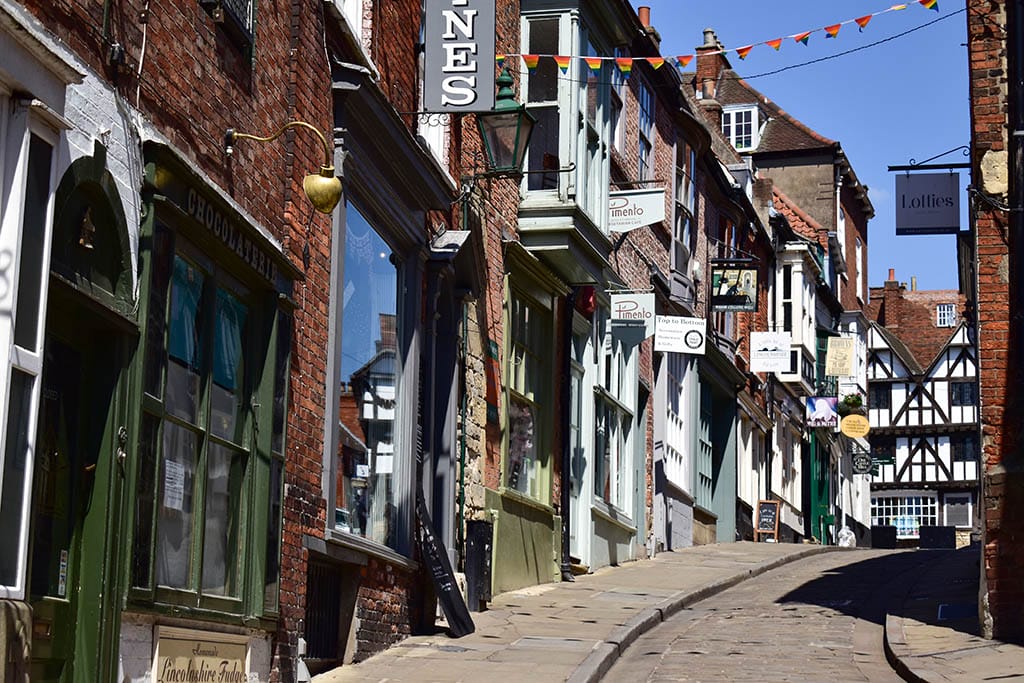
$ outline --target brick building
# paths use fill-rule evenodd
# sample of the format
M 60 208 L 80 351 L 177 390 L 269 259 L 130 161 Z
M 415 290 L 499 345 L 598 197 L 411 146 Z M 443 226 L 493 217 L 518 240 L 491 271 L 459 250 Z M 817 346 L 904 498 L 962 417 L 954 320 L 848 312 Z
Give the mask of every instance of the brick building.
M 1017 642 L 1024 642 L 1024 581 L 1020 580 L 1024 560 L 1024 545 L 1019 541 L 1024 524 L 1024 459 L 1021 455 L 1022 441 L 1018 427 L 1024 416 L 1019 392 L 1024 334 L 1019 322 L 1022 303 L 1019 287 L 1012 286 L 1021 267 L 1022 227 L 1020 209 L 1024 190 L 1020 161 L 1022 118 L 1021 96 L 1024 67 L 1019 61 L 1022 19 L 1019 3 L 996 1 L 971 1 L 967 5 L 973 194 L 972 205 L 975 215 L 981 417 L 983 522 L 982 624 L 985 635 Z

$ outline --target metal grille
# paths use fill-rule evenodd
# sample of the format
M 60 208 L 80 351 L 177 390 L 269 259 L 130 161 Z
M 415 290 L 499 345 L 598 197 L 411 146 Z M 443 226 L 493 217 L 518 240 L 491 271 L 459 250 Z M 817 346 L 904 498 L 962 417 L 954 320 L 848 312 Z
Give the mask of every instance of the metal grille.
M 305 634 L 307 645 L 307 659 L 326 659 L 331 660 L 339 658 L 339 622 L 338 613 L 341 597 L 341 580 L 339 572 L 331 569 L 328 565 L 310 561 L 308 569 Z

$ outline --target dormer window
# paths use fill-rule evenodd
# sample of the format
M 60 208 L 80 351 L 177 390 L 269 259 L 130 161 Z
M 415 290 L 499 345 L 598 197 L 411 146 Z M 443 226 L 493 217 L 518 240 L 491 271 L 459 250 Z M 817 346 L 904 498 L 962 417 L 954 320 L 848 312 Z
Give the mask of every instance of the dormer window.
M 951 303 L 949 304 L 938 304 L 936 311 L 936 325 L 939 327 L 954 327 L 956 323 L 956 305 Z
M 723 111 L 722 126 L 722 133 L 737 150 L 750 150 L 755 148 L 759 142 L 758 135 L 757 107 L 744 107 L 742 108 L 731 108 Z

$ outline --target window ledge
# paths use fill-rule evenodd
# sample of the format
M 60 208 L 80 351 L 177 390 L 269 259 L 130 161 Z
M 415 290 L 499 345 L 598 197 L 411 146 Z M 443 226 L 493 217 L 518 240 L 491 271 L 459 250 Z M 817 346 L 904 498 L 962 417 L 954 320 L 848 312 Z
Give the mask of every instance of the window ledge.
M 372 557 L 403 568 L 411 572 L 419 570 L 419 564 L 387 547 L 359 536 L 334 530 L 328 529 L 325 534 L 326 538 L 320 538 L 308 535 L 303 536 L 303 546 L 312 551 L 334 560 L 354 564 L 363 565 L 367 564 L 366 557 Z
M 498 490 L 499 495 L 513 500 L 525 506 L 544 512 L 553 516 L 557 514 L 556 510 L 551 506 L 518 491 L 507 487 L 500 487 Z
M 602 500 L 596 500 L 592 503 L 591 510 L 592 514 L 611 524 L 620 528 L 629 533 L 635 534 L 637 529 L 632 520 L 627 514 Z

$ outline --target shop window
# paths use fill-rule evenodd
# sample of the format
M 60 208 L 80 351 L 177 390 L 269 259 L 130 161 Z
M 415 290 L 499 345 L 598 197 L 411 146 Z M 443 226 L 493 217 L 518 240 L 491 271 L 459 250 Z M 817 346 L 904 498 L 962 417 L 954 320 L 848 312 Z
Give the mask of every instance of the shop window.
M 936 526 L 939 521 L 939 505 L 935 495 L 916 495 L 900 496 L 879 496 L 871 498 L 871 509 L 872 525 L 896 526 L 898 538 L 906 539 L 919 538 L 921 526 Z
M 201 607 L 230 612 L 245 611 L 246 582 L 265 578 L 262 609 L 275 611 L 279 553 L 284 420 L 278 404 L 284 403 L 291 322 L 286 315 L 273 314 L 269 322 L 262 320 L 278 297 L 257 294 L 159 221 L 153 235 L 143 377 L 145 396 L 140 435 L 135 518 L 135 544 L 140 550 L 133 554 L 132 585 L 159 603 L 193 601 Z M 250 541 L 249 529 L 266 529 L 262 539 Z M 259 411 L 262 394 L 274 403 L 271 410 Z M 261 383 L 260 367 L 269 369 L 272 382 Z M 269 340 L 255 337 L 263 329 L 274 330 Z M 268 358 L 254 357 L 259 348 L 268 348 Z M 270 459 L 253 456 L 270 448 Z
M 549 450 L 547 446 L 548 420 L 552 367 L 549 313 L 537 303 L 513 290 L 508 301 L 508 310 L 511 334 L 507 373 L 509 389 L 507 454 L 505 476 L 505 486 L 544 503 L 549 499 Z
M 632 429 L 637 377 L 636 358 L 639 348 L 624 343 L 613 336 L 608 309 L 599 311 L 599 333 L 603 341 L 600 361 L 598 367 L 598 381 L 595 390 L 595 467 L 594 494 L 609 504 L 629 513 L 629 497 L 632 490 Z
M 399 549 L 397 475 L 401 470 L 395 437 L 399 383 L 397 271 L 390 247 L 352 203 L 347 208 L 347 236 L 344 269 L 341 376 L 342 380 L 341 401 L 342 440 L 335 476 L 335 507 L 333 523 L 335 530 L 357 535 L 395 550 Z
M 7 97 L 0 95 L 0 107 L 9 114 L 0 120 L 0 173 L 7 200 L 0 218 L 0 253 L 8 257 L 0 287 L 0 305 L 9 324 L 0 331 L 0 370 L 10 383 L 0 389 L 0 415 L 6 414 L 5 430 L 0 435 L 2 458 L 2 489 L 0 495 L 0 541 L 6 549 L 0 558 L 0 591 L 8 598 L 24 598 L 26 591 L 25 569 L 28 546 L 28 510 L 30 505 L 37 418 L 33 413 L 40 399 L 43 358 L 42 330 L 49 269 L 47 250 L 52 220 L 52 199 L 56 173 L 53 154 L 58 136 L 35 120 L 28 105 L 22 102 L 13 104 Z

